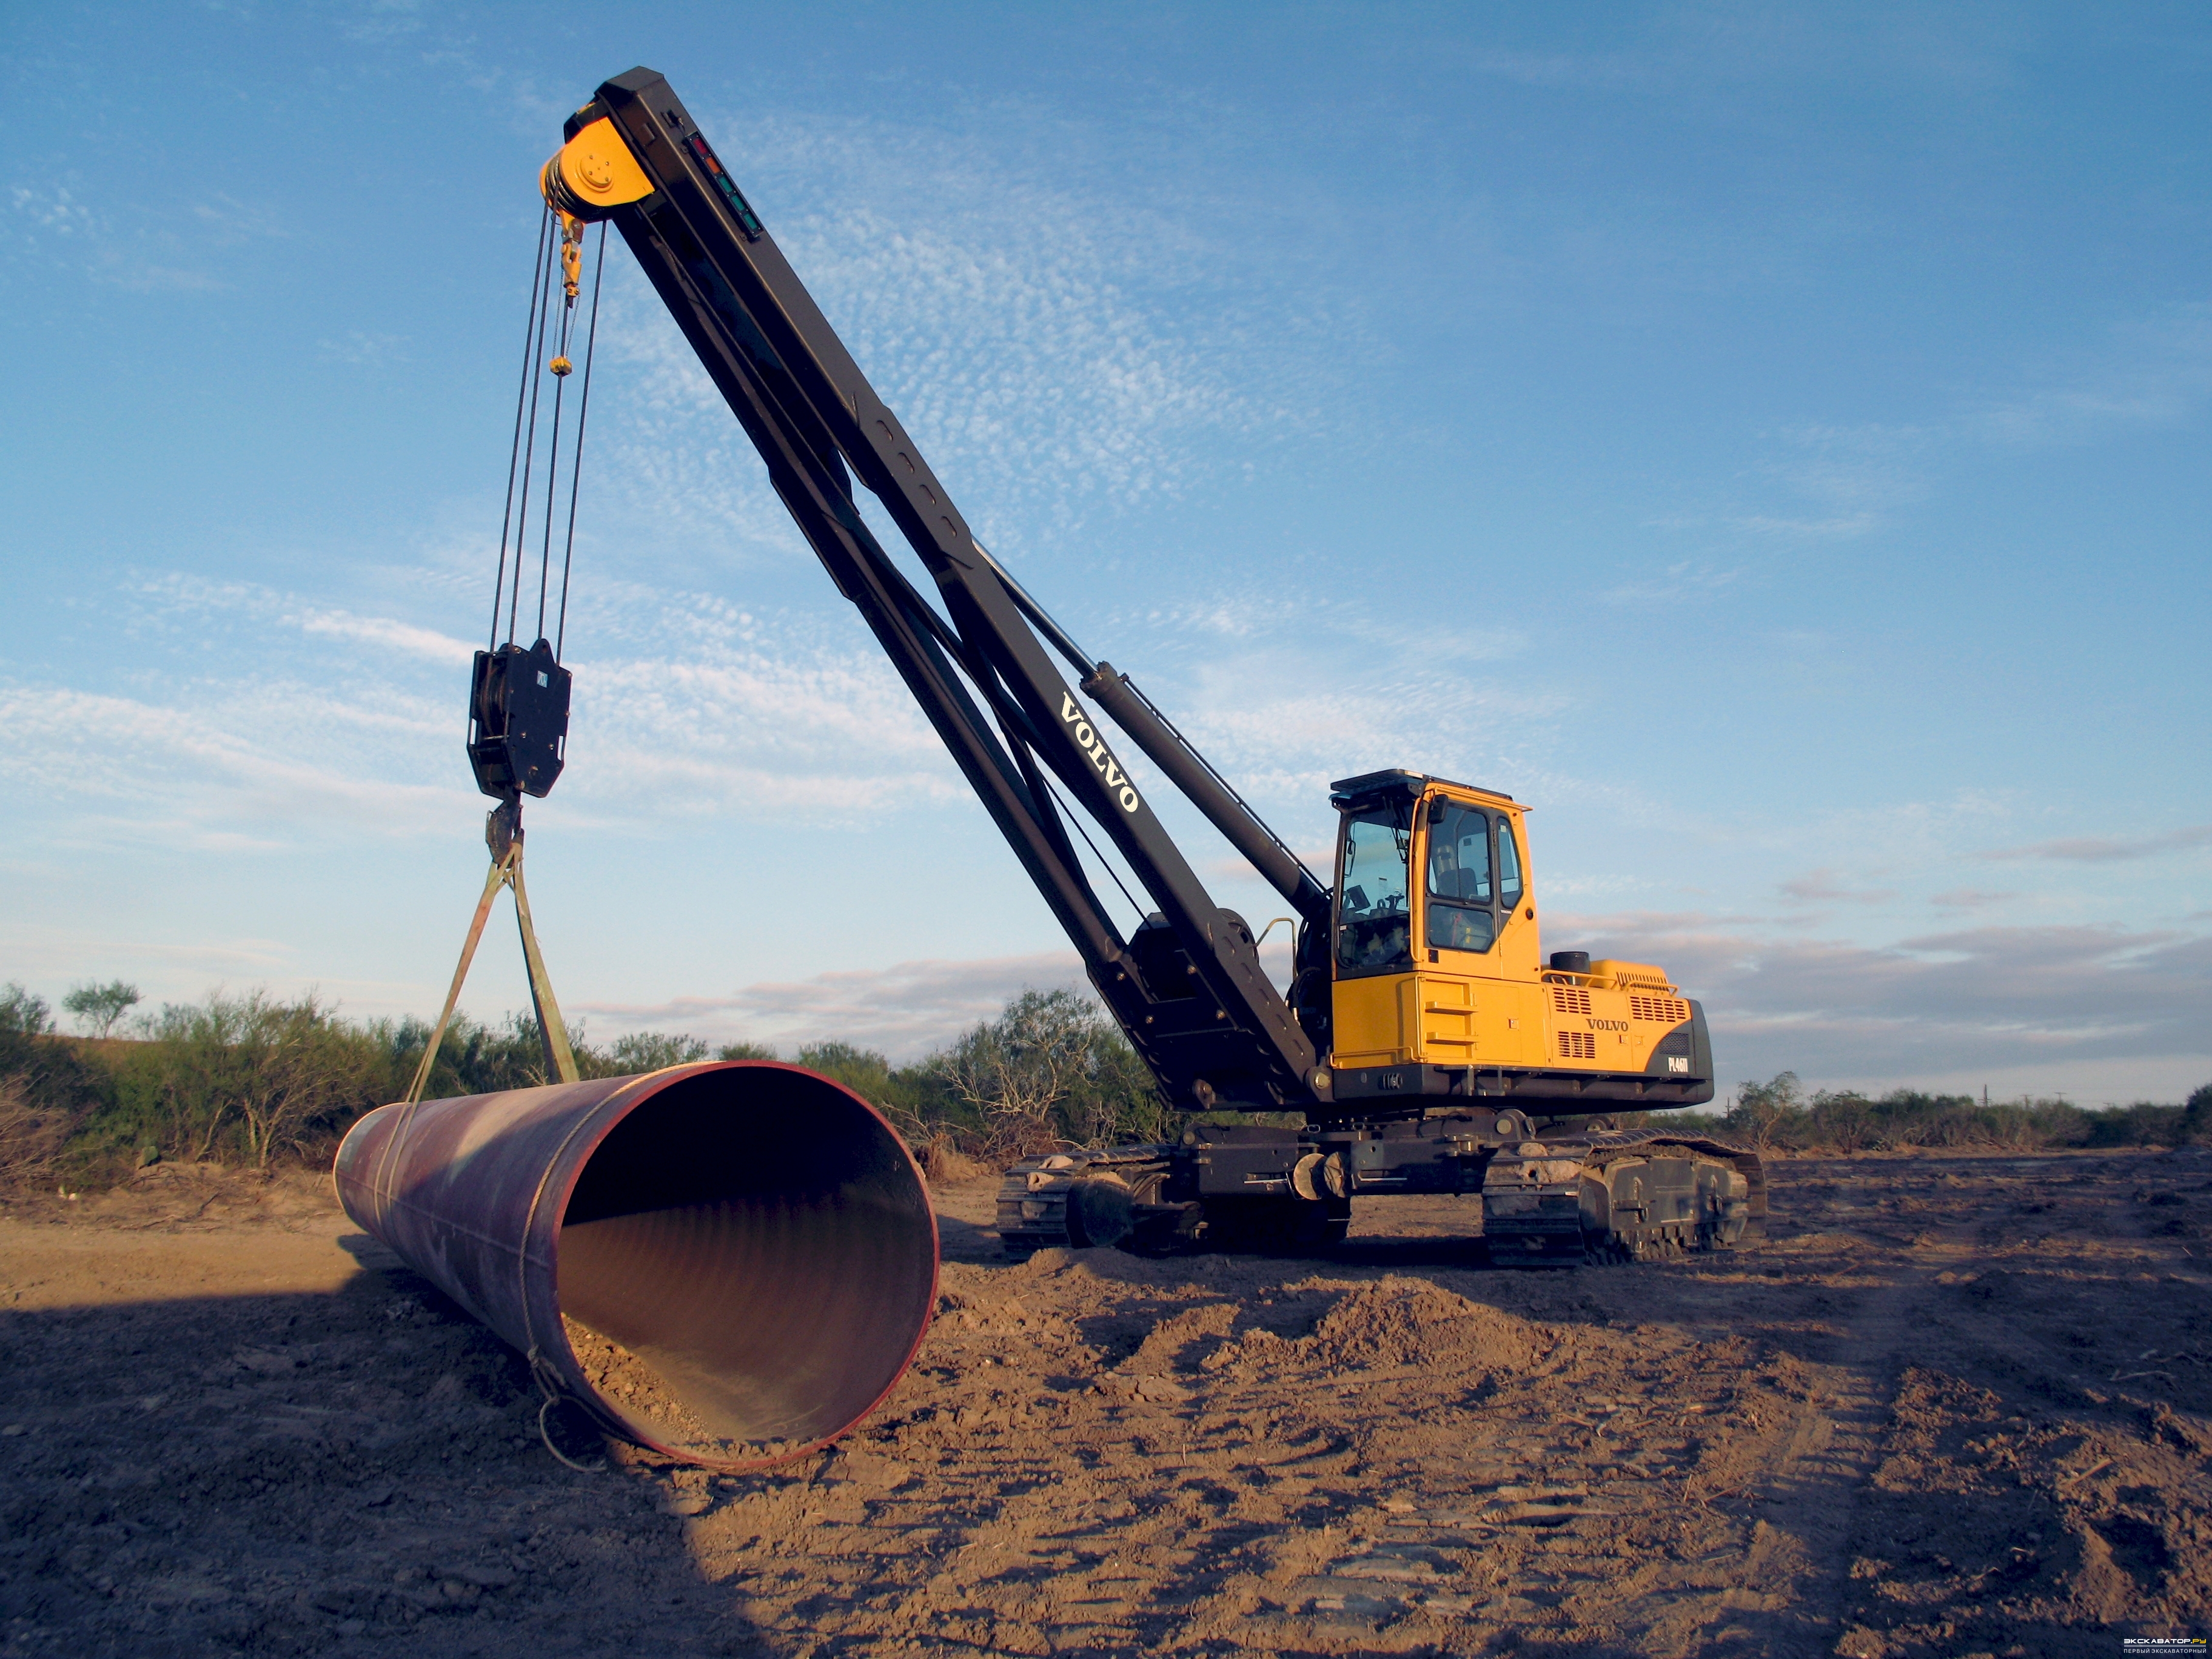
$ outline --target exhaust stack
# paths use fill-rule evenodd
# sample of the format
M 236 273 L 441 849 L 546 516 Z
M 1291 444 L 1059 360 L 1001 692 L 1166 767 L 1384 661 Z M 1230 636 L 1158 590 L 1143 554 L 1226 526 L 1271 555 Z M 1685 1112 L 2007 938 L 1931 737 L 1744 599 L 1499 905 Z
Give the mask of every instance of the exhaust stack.
M 337 1152 L 334 1176 L 347 1215 L 530 1359 L 536 1375 L 617 1434 L 686 1462 L 729 1472 L 768 1466 L 817 1448 L 855 1425 L 889 1393 L 920 1346 L 934 1301 L 939 1249 L 922 1175 L 901 1139 L 871 1104 L 827 1078 L 775 1061 L 734 1061 L 377 1109 L 354 1125 Z

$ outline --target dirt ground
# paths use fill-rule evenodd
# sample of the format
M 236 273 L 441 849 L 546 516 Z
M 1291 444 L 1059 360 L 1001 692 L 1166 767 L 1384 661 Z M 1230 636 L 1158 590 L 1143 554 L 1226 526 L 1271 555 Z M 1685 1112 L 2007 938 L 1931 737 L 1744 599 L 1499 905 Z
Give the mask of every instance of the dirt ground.
M 909 1376 L 842 1450 L 764 1478 L 712 1478 L 609 1448 L 556 1415 L 556 1439 L 593 1472 L 567 1468 L 544 1447 L 524 1363 L 353 1228 L 307 1176 L 264 1182 L 160 1166 L 106 1198 L 18 1200 L 0 1212 L 0 1655 L 477 1654 L 481 1656 L 1480 1652 L 1597 1655 L 2114 1655 L 2122 1638 L 2212 1630 L 2212 1153 L 1802 1158 L 1775 1165 L 1773 1241 L 1753 1254 L 1536 1274 L 1488 1269 L 1461 1200 L 1365 1202 L 1349 1244 L 1329 1258 L 1139 1260 L 1106 1250 L 999 1260 L 988 1180 L 939 1194 L 947 1258 L 938 1323 Z

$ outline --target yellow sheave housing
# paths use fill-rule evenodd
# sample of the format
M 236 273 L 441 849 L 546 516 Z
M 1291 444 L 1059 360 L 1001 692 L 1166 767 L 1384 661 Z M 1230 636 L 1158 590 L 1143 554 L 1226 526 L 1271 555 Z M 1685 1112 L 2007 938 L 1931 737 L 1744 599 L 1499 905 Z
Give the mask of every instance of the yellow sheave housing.
M 641 200 L 653 192 L 653 186 L 608 118 L 602 118 L 586 125 L 547 162 L 541 173 L 541 190 L 549 205 L 579 220 L 603 219 L 615 207 Z

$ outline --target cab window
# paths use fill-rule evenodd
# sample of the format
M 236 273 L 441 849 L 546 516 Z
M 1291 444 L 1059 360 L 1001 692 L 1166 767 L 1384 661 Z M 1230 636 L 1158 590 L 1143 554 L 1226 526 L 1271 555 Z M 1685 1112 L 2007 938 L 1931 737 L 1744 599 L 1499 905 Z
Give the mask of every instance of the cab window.
M 1523 892 L 1523 884 L 1514 830 L 1510 820 L 1501 817 L 1497 824 L 1499 899 L 1503 908 L 1508 914 L 1519 904 Z
M 1429 825 L 1426 866 L 1426 942 L 1431 947 L 1477 952 L 1489 950 L 1496 939 L 1490 817 L 1486 813 L 1446 801 L 1439 801 Z
M 1411 836 L 1410 803 L 1401 801 L 1365 808 L 1349 815 L 1346 822 L 1340 872 L 1336 958 L 1339 969 L 1353 970 L 1400 965 L 1410 961 L 1408 855 Z

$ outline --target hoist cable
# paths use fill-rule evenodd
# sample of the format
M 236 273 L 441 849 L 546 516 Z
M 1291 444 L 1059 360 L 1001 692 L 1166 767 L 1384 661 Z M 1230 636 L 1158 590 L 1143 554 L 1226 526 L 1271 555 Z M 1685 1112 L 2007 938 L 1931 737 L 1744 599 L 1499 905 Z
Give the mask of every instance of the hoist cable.
M 1075 829 L 1100 865 L 1137 915 L 1140 925 L 1147 913 L 1145 907 L 1137 902 L 1113 865 L 1101 851 L 1085 827 L 1082 817 L 1062 794 L 1060 787 L 1048 775 L 1040 774 L 1049 794 L 1060 805 L 1062 815 Z
M 517 409 L 511 442 L 510 464 L 503 514 L 498 564 L 488 650 L 497 650 L 501 603 L 505 592 L 505 574 L 508 542 L 514 507 L 518 469 L 520 465 L 524 410 L 535 359 L 534 340 L 538 307 L 539 288 L 544 271 L 545 240 L 550 219 L 549 215 L 540 222 L 538 246 L 534 259 L 529 313 L 526 319 L 525 358 L 518 389 Z
M 555 647 L 555 660 L 560 661 L 565 640 L 565 615 L 569 587 L 581 458 L 591 389 L 596 334 L 596 326 L 606 249 L 607 230 L 604 222 L 600 228 L 599 251 L 594 270 L 592 295 L 588 322 L 586 354 L 574 444 L 575 458 L 571 469 L 571 492 L 564 548 L 563 573 Z
M 549 444 L 549 462 L 542 535 L 540 588 L 536 632 L 538 637 L 544 637 L 550 573 L 550 545 L 556 495 L 561 433 L 567 376 L 556 374 L 556 403 Z M 565 360 L 570 305 L 563 301 L 559 341 L 555 349 L 556 361 Z
M 548 476 L 542 533 L 540 587 L 536 635 L 543 640 L 549 592 L 550 539 L 557 496 L 557 479 L 567 379 L 574 368 L 568 357 L 574 313 L 574 295 L 564 281 L 557 341 L 551 362 L 556 376 L 556 401 L 549 449 Z M 565 228 L 561 249 L 565 278 L 568 246 Z
M 543 375 L 532 375 L 522 461 L 523 483 L 516 529 L 517 580 L 510 591 L 507 639 L 509 645 L 514 642 L 521 581 L 520 550 L 526 542 L 526 523 L 531 468 L 534 457 L 535 429 Z M 541 264 L 544 277 L 538 291 L 539 301 L 536 315 L 536 343 L 533 362 L 542 357 L 545 334 L 545 321 L 550 298 L 550 253 L 558 252 L 555 248 Z

